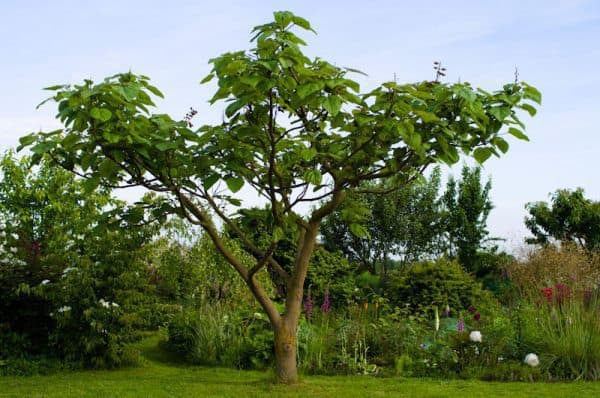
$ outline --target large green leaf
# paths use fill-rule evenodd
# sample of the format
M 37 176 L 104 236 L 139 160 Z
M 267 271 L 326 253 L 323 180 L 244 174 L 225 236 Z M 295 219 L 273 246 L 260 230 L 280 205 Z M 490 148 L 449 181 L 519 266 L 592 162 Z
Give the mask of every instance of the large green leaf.
M 476 148 L 473 153 L 473 156 L 477 162 L 481 164 L 485 162 L 492 154 L 492 152 L 490 148 L 486 147 L 479 147 L 481 148 Z
M 31 148 L 31 152 L 35 153 L 36 154 L 42 154 L 48 152 L 57 146 L 56 142 L 52 141 L 43 141 L 35 145 Z
M 360 238 L 364 238 L 369 237 L 369 233 L 368 231 L 363 225 L 355 223 L 351 223 L 349 226 L 350 230 L 352 234 Z
M 312 169 L 313 170 L 308 170 L 305 172 L 303 177 L 305 181 L 309 183 L 314 185 L 318 185 L 321 184 L 322 179 L 322 175 L 320 171 Z
M 332 116 L 336 116 L 339 112 L 341 108 L 342 104 L 342 100 L 338 97 L 333 95 L 329 95 L 328 97 L 324 98 L 322 105 Z
M 238 192 L 243 186 L 244 184 L 244 179 L 240 177 L 231 177 L 225 179 L 226 184 L 229 189 L 230 190 L 234 193 Z
M 513 135 L 516 138 L 522 140 L 529 141 L 529 139 L 527 135 L 521 130 L 513 127 L 510 127 L 508 130 L 509 134 Z
M 107 109 L 94 107 L 95 108 L 92 108 L 90 112 L 90 116 L 95 119 L 100 121 L 105 122 L 111 119 L 112 113 L 111 111 Z

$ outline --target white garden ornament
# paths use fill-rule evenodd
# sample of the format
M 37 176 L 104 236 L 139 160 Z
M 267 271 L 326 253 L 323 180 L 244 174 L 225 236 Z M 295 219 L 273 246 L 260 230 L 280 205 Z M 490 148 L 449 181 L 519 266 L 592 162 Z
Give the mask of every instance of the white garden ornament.
M 525 356 L 524 363 L 532 367 L 534 367 L 538 366 L 540 362 L 538 356 L 534 353 L 530 353 Z
M 482 335 L 480 331 L 472 331 L 469 335 L 469 337 L 470 341 L 475 342 L 477 342 L 481 343 L 482 341 Z

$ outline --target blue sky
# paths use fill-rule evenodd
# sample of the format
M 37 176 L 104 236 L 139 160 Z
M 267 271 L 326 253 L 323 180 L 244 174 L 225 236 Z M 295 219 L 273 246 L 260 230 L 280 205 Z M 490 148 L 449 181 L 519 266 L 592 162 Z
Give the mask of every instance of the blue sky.
M 343 66 L 355 67 L 368 73 L 368 78 L 358 78 L 365 90 L 385 80 L 412 81 L 433 78 L 432 62 L 439 59 L 448 69 L 447 81 L 463 80 L 486 89 L 493 89 L 513 80 L 514 68 L 518 67 L 520 78 L 542 90 L 543 104 L 535 119 L 525 118 L 531 143 L 511 141 L 511 149 L 505 157 L 486 162 L 485 174 L 492 177 L 492 197 L 495 207 L 489 219 L 491 233 L 508 239 L 508 246 L 518 246 L 527 232 L 523 225 L 525 202 L 548 199 L 548 193 L 560 188 L 583 187 L 591 199 L 600 200 L 600 130 L 596 121 L 600 115 L 600 1 L 463 1 L 441 2 L 361 1 L 168 1 L 29 1 L 3 0 L 0 4 L 0 88 L 0 152 L 17 145 L 18 137 L 32 131 L 57 127 L 52 106 L 46 106 L 36 111 L 35 106 L 47 95 L 40 88 L 59 83 L 78 82 L 85 78 L 100 79 L 113 73 L 130 70 L 150 76 L 167 97 L 159 103 L 159 110 L 181 118 L 190 106 L 200 111 L 195 123 L 208 123 L 220 120 L 222 107 L 209 108 L 207 102 L 213 88 L 197 84 L 209 71 L 208 59 L 226 51 L 247 49 L 252 27 L 270 20 L 272 11 L 287 9 L 310 20 L 319 35 L 304 35 L 309 44 L 307 52 Z

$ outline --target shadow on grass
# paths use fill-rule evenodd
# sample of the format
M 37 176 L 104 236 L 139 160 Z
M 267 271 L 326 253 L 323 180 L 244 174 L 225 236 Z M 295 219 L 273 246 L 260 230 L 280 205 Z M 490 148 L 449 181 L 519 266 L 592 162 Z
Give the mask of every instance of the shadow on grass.
M 145 364 L 151 367 L 162 367 L 175 368 L 182 371 L 176 375 L 170 375 L 165 377 L 174 377 L 182 382 L 201 383 L 209 385 L 230 385 L 234 386 L 241 385 L 261 387 L 270 386 L 277 386 L 275 376 L 273 370 L 263 371 L 257 371 L 239 370 L 208 365 L 191 365 L 184 360 L 180 355 L 169 351 L 164 347 L 165 336 L 160 333 L 156 333 L 149 336 L 134 344 L 133 347 L 139 350 Z

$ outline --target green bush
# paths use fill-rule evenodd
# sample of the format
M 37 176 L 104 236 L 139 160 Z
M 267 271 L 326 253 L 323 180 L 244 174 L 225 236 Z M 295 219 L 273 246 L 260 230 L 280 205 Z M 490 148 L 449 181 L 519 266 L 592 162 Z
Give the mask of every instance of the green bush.
M 198 309 L 187 309 L 173 317 L 167 326 L 168 337 L 164 344 L 169 351 L 180 354 L 186 362 L 196 364 L 203 364 L 227 366 L 242 369 L 264 369 L 270 366 L 274 361 L 273 334 L 268 320 L 263 313 L 249 310 L 238 310 L 229 315 L 223 306 L 216 305 L 202 307 Z
M 140 254 L 144 243 L 157 232 L 153 226 L 134 228 L 123 218 L 114 216 L 127 208 L 124 203 L 113 198 L 107 190 L 99 189 L 87 193 L 84 185 L 70 173 L 54 166 L 49 162 L 42 162 L 40 169 L 29 169 L 27 158 L 18 160 L 10 153 L 0 159 L 0 359 L 11 360 L 21 358 L 26 362 L 44 358 L 66 361 L 72 365 L 99 367 L 111 367 L 136 361 L 136 355 L 124 345 L 133 338 L 133 331 L 145 323 L 139 315 L 140 310 L 153 302 L 152 292 L 148 287 L 145 269 L 140 260 Z
M 479 308 L 486 308 L 494 303 L 490 295 L 482 289 L 481 285 L 456 262 L 443 259 L 417 263 L 412 264 L 405 270 L 392 273 L 387 280 L 384 287 L 384 296 L 389 299 L 391 305 L 399 307 L 408 307 L 413 311 L 426 311 L 432 307 L 437 307 L 441 310 L 448 305 L 454 314 L 471 306 Z
M 599 301 L 586 302 L 583 297 L 572 297 L 561 302 L 553 301 L 548 303 L 546 295 L 542 301 L 524 306 L 522 315 L 524 319 L 523 338 L 524 351 L 537 353 L 540 358 L 542 368 L 550 373 L 553 377 L 561 379 L 573 379 L 600 380 L 600 324 Z

